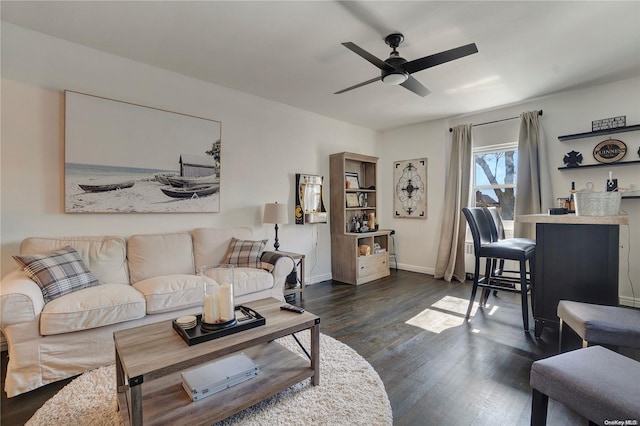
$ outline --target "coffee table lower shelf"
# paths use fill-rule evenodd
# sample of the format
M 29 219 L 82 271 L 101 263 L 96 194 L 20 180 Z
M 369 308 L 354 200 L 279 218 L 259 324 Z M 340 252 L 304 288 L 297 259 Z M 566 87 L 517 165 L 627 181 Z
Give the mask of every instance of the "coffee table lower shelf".
M 314 370 L 309 366 L 309 361 L 295 354 L 274 341 L 245 349 L 241 351 L 253 359 L 260 368 L 259 376 L 199 401 L 192 402 L 182 387 L 180 373 L 176 373 L 142 384 L 142 415 L 144 425 L 163 424 L 178 424 L 188 417 L 190 425 L 210 425 L 245 409 L 303 380 L 314 376 Z M 123 420 L 125 425 L 130 425 L 128 404 L 129 392 L 119 392 L 118 402 Z

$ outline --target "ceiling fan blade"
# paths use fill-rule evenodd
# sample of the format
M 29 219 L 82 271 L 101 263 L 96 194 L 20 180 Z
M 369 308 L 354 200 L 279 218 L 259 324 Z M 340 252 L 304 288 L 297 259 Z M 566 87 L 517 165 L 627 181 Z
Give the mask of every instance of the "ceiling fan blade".
M 417 80 L 413 76 L 409 75 L 407 80 L 399 85 L 402 86 L 418 95 L 423 97 L 427 95 L 431 92 Z
M 479 52 L 474 42 L 470 44 L 466 45 L 431 55 L 405 63 L 401 68 L 410 73 L 410 74 L 451 61 Z
M 339 0 L 335 2 L 348 12 L 355 18 L 364 24 L 370 27 L 383 37 L 395 31 L 395 29 L 387 26 L 384 19 L 382 19 L 370 10 L 370 5 L 361 2 L 350 0 Z
M 347 88 L 334 93 L 335 94 L 340 94 L 363 86 L 381 80 L 381 75 L 377 77 L 372 79 Z
M 352 51 L 365 59 L 377 67 L 382 70 L 392 70 L 393 68 L 391 67 L 382 60 L 378 58 L 351 42 L 345 42 L 341 44 L 346 47 Z

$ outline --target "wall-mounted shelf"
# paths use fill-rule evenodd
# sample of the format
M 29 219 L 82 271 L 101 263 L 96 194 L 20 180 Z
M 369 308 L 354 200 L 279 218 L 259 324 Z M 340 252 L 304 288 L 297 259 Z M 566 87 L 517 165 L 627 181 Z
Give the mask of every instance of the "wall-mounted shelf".
M 634 125 L 616 128 L 600 130 L 596 131 L 574 134 L 558 136 L 559 141 L 564 141 L 585 138 L 602 135 L 606 135 L 618 133 L 637 131 L 640 131 L 640 124 Z
M 602 163 L 582 165 L 575 167 L 569 167 L 565 166 L 561 167 L 558 167 L 558 170 L 577 170 L 586 168 L 601 167 L 609 167 L 627 165 L 636 164 L 640 164 L 640 160 L 633 160 L 635 161 L 630 161 L 611 163 Z

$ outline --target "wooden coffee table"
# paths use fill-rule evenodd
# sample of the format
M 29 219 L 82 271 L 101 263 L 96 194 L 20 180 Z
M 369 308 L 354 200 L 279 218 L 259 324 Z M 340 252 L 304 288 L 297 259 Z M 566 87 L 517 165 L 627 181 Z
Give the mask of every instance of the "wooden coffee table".
M 139 425 L 187 423 L 191 425 L 209 425 L 237 413 L 307 378 L 311 378 L 312 385 L 319 385 L 319 317 L 309 312 L 299 314 L 279 309 L 284 303 L 276 299 L 265 299 L 243 304 L 261 314 L 267 320 L 265 325 L 213 340 L 190 346 L 173 330 L 171 320 L 114 332 L 118 402 L 125 425 Z M 259 365 L 260 371 L 257 377 L 193 403 L 182 387 L 180 373 L 185 370 L 242 351 Z M 311 337 L 310 363 L 272 340 L 308 329 Z

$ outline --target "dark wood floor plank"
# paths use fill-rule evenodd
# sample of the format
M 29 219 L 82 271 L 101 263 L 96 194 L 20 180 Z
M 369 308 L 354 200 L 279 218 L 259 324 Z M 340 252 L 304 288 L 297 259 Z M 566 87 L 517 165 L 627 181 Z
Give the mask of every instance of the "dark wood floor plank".
M 306 287 L 304 303 L 294 302 L 321 317 L 321 331 L 347 344 L 371 363 L 383 381 L 392 406 L 395 426 L 455 424 L 460 425 L 525 425 L 529 423 L 531 392 L 529 385 L 529 372 L 533 361 L 556 354 L 558 332 L 546 328 L 540 340 L 523 331 L 519 298 L 518 294 L 498 293 L 498 297 L 491 296 L 487 308 L 476 311 L 469 324 L 462 321 L 470 293 L 470 284 L 447 283 L 424 274 L 392 270 L 391 276 L 358 287 L 330 281 Z M 49 398 L 69 381 L 49 385 L 8 401 L 3 391 L 1 425 L 22 425 Z M 586 421 L 561 405 L 550 400 L 549 411 L 549 425 L 587 425 Z M 426 315 L 432 321 L 452 321 L 455 325 L 439 330 L 428 330 L 406 323 L 413 318 Z M 578 338 L 568 336 L 567 349 L 580 347 Z M 640 359 L 637 351 L 627 351 L 626 355 Z M 2 370 L 6 368 L 6 353 L 2 353 Z

